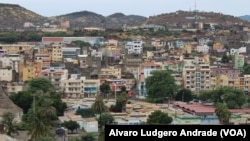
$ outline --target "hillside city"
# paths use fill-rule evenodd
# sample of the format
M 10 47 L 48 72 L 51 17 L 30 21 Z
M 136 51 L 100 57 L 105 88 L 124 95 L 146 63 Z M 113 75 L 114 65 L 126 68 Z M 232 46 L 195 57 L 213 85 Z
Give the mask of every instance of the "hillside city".
M 29 139 L 39 141 L 39 137 L 50 137 L 49 133 L 53 134 L 51 140 L 72 140 L 77 141 L 86 140 L 86 135 L 93 135 L 103 141 L 102 127 L 106 124 L 127 125 L 162 124 L 187 125 L 250 124 L 250 96 L 250 60 L 249 56 L 250 38 L 250 28 L 240 23 L 235 23 L 227 25 L 222 25 L 215 22 L 197 22 L 197 17 L 186 17 L 191 19 L 189 23 L 164 26 L 155 24 L 144 24 L 140 26 L 125 26 L 119 30 L 109 30 L 97 27 L 86 27 L 82 30 L 72 31 L 70 21 L 63 19 L 58 24 L 48 25 L 45 29 L 40 27 L 36 36 L 31 22 L 25 22 L 22 31 L 11 32 L 5 38 L 1 35 L 0 42 L 0 79 L 1 83 L 0 92 L 0 100 L 1 132 L 8 135 L 1 138 L 7 138 L 12 141 L 24 141 Z M 12 124 L 4 124 L 8 118 L 17 121 L 19 135 L 15 135 L 15 129 L 5 132 Z M 15 35 L 23 33 L 20 40 L 15 40 Z M 47 127 L 52 129 L 38 128 L 42 124 Z M 41 32 L 48 33 L 47 36 L 39 36 Z M 55 112 L 52 117 L 49 107 Z M 28 39 L 26 34 L 32 32 Z M 73 32 L 81 35 L 75 34 L 66 34 Z M 8 31 L 2 31 L 3 35 Z M 34 120 L 36 116 L 39 121 Z M 45 132 L 39 134 L 40 130 Z

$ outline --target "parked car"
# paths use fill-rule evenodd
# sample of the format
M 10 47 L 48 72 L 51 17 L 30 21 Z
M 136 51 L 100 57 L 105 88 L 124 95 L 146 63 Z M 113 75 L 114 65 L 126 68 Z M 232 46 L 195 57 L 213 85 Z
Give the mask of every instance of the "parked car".
M 55 131 L 56 134 L 59 135 L 63 135 L 65 133 L 65 129 L 61 127 L 60 128 L 56 128 Z

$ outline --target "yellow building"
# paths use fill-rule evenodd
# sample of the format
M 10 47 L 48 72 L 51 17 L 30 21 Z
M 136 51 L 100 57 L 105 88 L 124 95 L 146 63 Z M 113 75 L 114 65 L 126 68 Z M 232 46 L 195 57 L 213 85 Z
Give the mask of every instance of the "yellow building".
M 120 79 L 121 77 L 121 68 L 118 66 L 110 66 L 106 68 L 103 68 L 101 69 L 99 74 L 99 78 L 113 78 Z
M 223 46 L 218 42 L 217 42 L 213 44 L 213 50 L 217 50 L 221 48 Z
M 61 62 L 62 60 L 62 48 L 63 48 L 62 44 L 53 44 L 52 47 L 51 61 L 54 62 Z
M 25 53 L 30 54 L 31 52 L 31 47 L 34 45 L 26 44 L 0 44 L 0 50 L 5 51 L 6 54 L 14 54 Z
M 193 50 L 192 45 L 188 44 L 186 44 L 181 47 L 183 51 L 183 53 L 189 53 L 189 55 L 192 51 Z
M 25 81 L 29 80 L 33 78 L 37 78 L 39 73 L 42 69 L 42 62 L 40 61 L 30 62 L 26 61 L 26 62 L 23 61 L 19 63 L 19 81 Z
M 227 75 L 225 74 L 221 74 L 217 75 L 211 75 L 210 80 L 210 85 L 211 89 L 215 89 L 219 87 L 228 86 L 229 82 L 229 79 Z

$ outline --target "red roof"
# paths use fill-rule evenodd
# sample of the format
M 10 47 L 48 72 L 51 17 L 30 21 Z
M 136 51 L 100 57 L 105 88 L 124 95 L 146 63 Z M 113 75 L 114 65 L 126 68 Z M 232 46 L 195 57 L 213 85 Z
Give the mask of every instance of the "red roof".
M 63 42 L 63 37 L 43 37 L 42 40 L 44 42 Z

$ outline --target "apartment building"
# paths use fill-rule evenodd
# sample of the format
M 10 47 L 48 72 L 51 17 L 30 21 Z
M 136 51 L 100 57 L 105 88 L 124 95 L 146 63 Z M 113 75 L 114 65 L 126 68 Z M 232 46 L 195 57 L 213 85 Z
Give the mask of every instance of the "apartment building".
M 62 48 L 63 48 L 65 47 L 61 44 L 53 44 L 52 46 L 52 50 L 51 61 L 54 62 L 62 62 L 63 57 Z
M 24 60 L 20 62 L 19 63 L 18 71 L 19 73 L 19 81 L 23 81 L 21 82 L 27 81 L 33 78 L 37 78 L 39 73 L 42 69 L 42 62 L 38 61 L 33 61 L 35 62 Z
M 234 69 L 238 69 L 243 70 L 244 64 L 244 55 L 240 54 L 238 53 L 240 52 L 236 52 L 233 57 L 233 67 Z
M 114 45 L 108 45 L 105 50 L 105 55 L 109 57 L 111 57 L 115 59 L 119 59 L 120 57 L 120 51 L 118 47 Z
M 52 84 L 55 88 L 56 91 L 61 91 L 62 89 L 62 83 L 60 83 L 64 80 L 68 79 L 68 70 L 66 69 L 56 68 L 50 67 L 52 68 L 48 69 L 41 70 L 39 74 L 38 73 L 38 77 L 41 77 L 46 78 L 50 80 Z
M 42 67 L 43 69 L 47 69 L 50 68 L 51 59 L 50 58 L 49 54 L 35 54 L 34 59 L 38 61 L 42 62 Z
M 30 51 L 32 50 L 30 50 L 33 45 L 27 44 L 0 44 L 0 51 L 3 51 L 7 54 L 18 54 L 23 53 L 30 54 L 30 56 L 32 52 Z
M 198 92 L 201 90 L 209 90 L 210 88 L 210 65 L 208 64 L 199 64 L 197 61 L 193 63 L 188 63 L 184 64 L 183 73 L 182 71 L 183 80 L 183 84 L 184 88 L 185 88 L 189 89 L 194 92 Z
M 142 49 L 143 41 L 139 39 L 135 39 L 137 40 L 129 41 L 125 44 L 125 48 L 127 49 L 128 54 L 142 54 L 143 48 Z
M 138 81 L 138 85 L 139 95 L 144 96 L 146 95 L 145 80 L 147 77 L 151 76 L 151 72 L 157 70 L 162 70 L 161 65 L 154 62 L 146 62 L 141 64 L 140 65 L 138 71 L 137 79 Z
M 9 82 L 9 84 L 8 82 L 6 86 L 7 88 L 7 93 L 9 94 L 16 93 L 20 92 L 24 90 L 24 83 L 22 82 Z
M 99 93 L 100 81 L 99 79 L 86 79 L 86 77 L 84 77 L 83 82 L 83 91 L 84 97 L 94 97 Z
M 120 67 L 118 66 L 109 66 L 105 68 L 101 68 L 100 72 L 99 73 L 99 78 L 102 78 L 100 79 L 105 78 L 113 78 L 120 79 L 121 77 L 121 73 L 122 71 Z
M 0 68 L 0 81 L 4 81 L 11 82 L 13 80 L 13 76 L 12 69 L 4 68 Z
M 77 74 L 71 74 L 69 78 L 67 79 L 62 80 L 62 90 L 66 97 L 72 98 L 76 98 L 83 97 L 83 90 L 82 92 L 83 84 L 83 80 L 84 78 Z
M 211 74 L 210 79 L 210 88 L 213 90 L 220 87 L 229 86 L 229 77 L 225 74 L 219 74 L 217 75 Z

